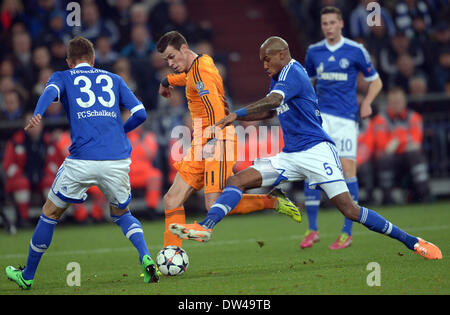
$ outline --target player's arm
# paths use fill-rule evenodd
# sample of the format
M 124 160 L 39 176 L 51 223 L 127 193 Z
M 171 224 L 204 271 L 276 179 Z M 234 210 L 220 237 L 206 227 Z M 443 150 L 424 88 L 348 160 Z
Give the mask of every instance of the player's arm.
M 257 117 L 257 115 L 262 115 L 275 110 L 282 103 L 283 99 L 283 95 L 276 93 L 271 93 L 258 101 L 248 105 L 230 114 L 215 124 L 217 127 L 223 128 L 229 125 L 236 120 L 243 120 L 247 118 L 247 120 L 254 120 L 254 117 Z
M 269 119 L 274 117 L 276 112 L 273 109 L 272 111 L 268 111 L 256 114 L 244 116 L 236 120 L 247 121 L 257 121 Z
M 125 133 L 129 133 L 128 132 L 133 130 L 140 125 L 146 120 L 147 116 L 145 108 L 142 104 L 141 104 L 134 107 L 130 110 L 131 114 L 131 115 L 124 124 L 124 129 Z
M 369 82 L 369 85 L 367 93 L 360 105 L 360 118 L 364 119 L 368 117 L 372 114 L 372 109 L 371 105 L 374 100 L 381 90 L 383 86 L 382 82 L 376 70 L 371 61 L 370 56 L 366 49 L 361 45 L 359 52 L 356 56 L 356 60 L 355 64 L 358 70 L 362 72 L 364 76 L 365 81 Z
M 61 87 L 54 83 L 55 78 L 55 74 L 53 74 L 48 83 L 43 93 L 39 98 L 32 118 L 26 124 L 24 130 L 27 131 L 32 128 L 39 125 L 41 123 L 42 117 L 45 112 L 52 102 L 59 100 Z
M 170 98 L 171 94 L 172 91 L 174 86 L 185 86 L 187 81 L 187 78 L 185 73 L 181 73 L 177 74 L 170 74 L 162 80 L 161 79 L 159 90 L 159 94 L 164 97 L 169 98 Z
M 119 93 L 120 97 L 120 104 L 131 112 L 131 115 L 124 124 L 123 126 L 125 133 L 127 133 L 133 130 L 144 122 L 147 118 L 147 114 L 144 106 L 137 98 L 132 91 L 131 91 L 122 78 L 119 79 L 120 87 Z
M 372 107 L 371 105 L 376 97 L 382 89 L 383 85 L 382 81 L 379 76 L 377 78 L 369 83 L 368 90 L 366 95 L 361 103 L 360 108 L 360 117 L 363 119 L 368 118 L 372 113 Z

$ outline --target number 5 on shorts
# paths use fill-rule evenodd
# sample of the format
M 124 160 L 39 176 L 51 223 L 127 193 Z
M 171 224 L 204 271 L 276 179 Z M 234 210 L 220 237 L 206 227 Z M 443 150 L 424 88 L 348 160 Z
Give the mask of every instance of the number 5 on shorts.
M 326 163 L 323 163 L 324 168 L 327 175 L 331 175 L 333 174 L 333 170 L 332 169 L 330 165 L 329 167 L 329 164 L 325 162 Z

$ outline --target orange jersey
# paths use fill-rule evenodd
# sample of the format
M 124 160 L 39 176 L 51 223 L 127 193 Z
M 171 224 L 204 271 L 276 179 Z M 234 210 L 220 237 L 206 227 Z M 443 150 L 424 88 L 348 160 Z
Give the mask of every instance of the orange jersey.
M 204 145 L 208 139 L 214 138 L 214 133 L 209 134 L 209 125 L 210 127 L 230 113 L 226 101 L 224 88 L 222 79 L 211 57 L 207 55 L 199 55 L 194 61 L 187 73 L 175 74 L 168 75 L 168 81 L 171 86 L 186 86 L 185 92 L 188 102 L 188 106 L 193 122 L 194 138 L 195 144 L 200 144 Z M 219 139 L 224 139 L 221 137 L 226 137 L 230 140 L 234 139 L 234 126 L 229 126 L 219 135 L 215 135 Z

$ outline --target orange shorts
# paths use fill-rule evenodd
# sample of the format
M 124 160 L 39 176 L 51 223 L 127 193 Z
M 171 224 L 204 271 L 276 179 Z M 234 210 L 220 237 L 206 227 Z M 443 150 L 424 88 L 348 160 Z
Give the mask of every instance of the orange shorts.
M 196 190 L 200 190 L 204 187 L 204 194 L 220 192 L 225 188 L 226 181 L 233 173 L 233 167 L 236 162 L 237 154 L 236 141 L 218 140 L 216 144 L 215 154 L 212 158 L 202 159 L 202 152 L 203 146 L 199 145 L 191 146 L 183 160 L 174 163 L 174 166 L 184 181 Z

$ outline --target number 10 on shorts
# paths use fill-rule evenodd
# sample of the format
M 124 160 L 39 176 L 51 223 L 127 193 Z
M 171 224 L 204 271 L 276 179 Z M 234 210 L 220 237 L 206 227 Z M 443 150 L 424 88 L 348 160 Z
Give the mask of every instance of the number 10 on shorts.
M 341 152 L 345 152 L 345 151 L 349 152 L 351 151 L 353 147 L 352 140 L 350 139 L 341 139 L 340 144 L 341 148 L 340 149 Z

